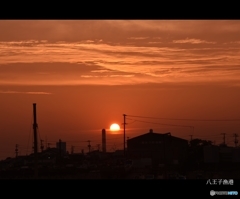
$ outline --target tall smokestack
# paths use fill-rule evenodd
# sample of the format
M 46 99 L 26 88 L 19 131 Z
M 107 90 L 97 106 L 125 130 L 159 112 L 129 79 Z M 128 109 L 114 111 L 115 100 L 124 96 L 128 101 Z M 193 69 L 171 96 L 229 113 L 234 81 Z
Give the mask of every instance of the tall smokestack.
M 102 129 L 102 152 L 104 152 L 105 154 L 106 150 L 106 130 L 104 129 Z
M 38 128 L 37 121 L 36 105 L 36 103 L 33 103 L 33 117 L 34 121 L 33 125 L 34 135 L 34 149 L 35 165 L 35 178 L 39 177 L 38 176 L 38 146 L 37 131 L 37 126 Z

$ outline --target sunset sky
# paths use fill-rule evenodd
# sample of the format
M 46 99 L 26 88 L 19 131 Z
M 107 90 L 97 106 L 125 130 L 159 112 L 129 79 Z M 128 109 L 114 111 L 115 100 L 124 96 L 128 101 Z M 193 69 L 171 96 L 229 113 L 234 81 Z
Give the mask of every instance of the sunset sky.
M 155 120 L 127 117 L 126 138 L 146 133 L 152 128 L 154 132 L 161 133 L 171 132 L 175 136 L 190 140 L 191 133 L 194 138 L 209 139 L 220 145 L 223 139 L 222 133 L 226 133 L 227 144 L 232 145 L 234 140 L 233 134 L 240 132 L 240 20 L 108 20 L 0 20 L 0 159 L 4 159 L 9 156 L 14 157 L 15 144 L 19 145 L 20 156 L 32 153 L 33 132 L 32 127 L 33 117 L 32 104 L 37 102 L 37 118 L 40 138 L 54 146 L 56 141 L 60 139 L 67 142 L 68 150 L 75 145 L 75 152 L 87 151 L 87 140 L 91 140 L 91 145 L 96 149 L 97 144 L 101 144 L 101 128 L 107 128 L 107 144 L 108 150 L 123 149 L 123 137 L 122 133 L 123 114 L 161 118 L 207 120 L 239 119 L 239 121 L 207 121 Z M 121 131 L 115 135 L 108 130 L 112 123 L 118 123 L 121 127 Z M 181 125 L 186 127 L 159 125 L 164 124 Z M 145 122 L 134 121 L 136 119 Z M 153 124 L 147 122 L 160 123 Z

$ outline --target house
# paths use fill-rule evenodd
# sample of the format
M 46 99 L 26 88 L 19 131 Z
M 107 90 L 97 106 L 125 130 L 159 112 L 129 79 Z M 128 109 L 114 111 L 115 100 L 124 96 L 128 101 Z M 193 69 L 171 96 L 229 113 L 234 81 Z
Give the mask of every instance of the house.
M 187 140 L 172 136 L 171 133 L 167 133 L 163 134 L 153 132 L 152 128 L 148 133 L 129 139 L 128 138 L 127 145 L 127 153 L 128 157 L 133 159 L 134 158 L 151 158 L 154 165 L 154 161 L 157 164 L 178 164 L 184 161 L 187 156 L 188 144 L 188 140 Z
M 207 163 L 240 163 L 240 148 L 238 147 L 221 146 L 217 146 L 212 145 L 208 146 L 205 146 L 204 149 L 204 162 Z

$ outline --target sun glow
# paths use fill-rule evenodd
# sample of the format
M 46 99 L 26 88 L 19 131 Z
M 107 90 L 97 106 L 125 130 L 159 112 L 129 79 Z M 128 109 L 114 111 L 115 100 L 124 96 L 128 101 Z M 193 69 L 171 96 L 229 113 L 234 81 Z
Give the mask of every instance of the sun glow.
M 120 126 L 117 124 L 115 123 L 111 125 L 110 128 L 111 131 L 119 131 L 120 130 Z

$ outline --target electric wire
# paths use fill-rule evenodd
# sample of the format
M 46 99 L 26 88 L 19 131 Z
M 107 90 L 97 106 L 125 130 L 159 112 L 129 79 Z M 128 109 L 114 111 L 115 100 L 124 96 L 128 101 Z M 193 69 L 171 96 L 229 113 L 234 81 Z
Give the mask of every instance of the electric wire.
M 178 120 L 193 121 L 240 121 L 240 119 L 190 119 L 184 118 L 186 119 L 174 118 L 163 118 L 153 117 L 141 116 L 129 115 L 125 115 L 128 117 L 142 118 L 151 119 L 167 120 Z
M 137 120 L 133 120 L 137 122 L 147 123 L 156 124 L 168 126 L 176 126 L 183 127 L 194 128 L 194 126 L 178 125 L 174 124 L 168 124 L 158 123 L 145 121 Z

